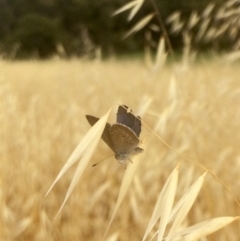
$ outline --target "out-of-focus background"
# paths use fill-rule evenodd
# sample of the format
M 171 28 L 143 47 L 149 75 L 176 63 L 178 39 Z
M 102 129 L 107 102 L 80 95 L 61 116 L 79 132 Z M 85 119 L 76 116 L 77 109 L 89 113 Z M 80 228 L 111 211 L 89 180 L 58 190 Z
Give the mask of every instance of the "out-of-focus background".
M 77 165 L 71 168 L 56 185 L 45 199 L 45 194 L 70 155 L 90 127 L 85 117 L 88 114 L 100 117 L 111 107 L 121 103 L 127 105 L 136 113 L 141 113 L 146 103 L 150 103 L 141 119 L 163 139 L 178 152 L 192 160 L 198 161 L 207 168 L 212 170 L 239 200 L 240 140 L 239 124 L 240 114 L 239 49 L 240 1 L 187 1 L 183 2 L 169 1 L 145 1 L 131 21 L 126 21 L 132 8 L 111 18 L 113 12 L 129 2 L 123 1 L 85 1 L 81 0 L 61 1 L 52 1 L 0 0 L 0 189 L 0 240 L 98 240 L 102 239 L 115 206 L 125 169 L 112 157 L 92 169 L 91 165 L 113 153 L 101 140 L 90 163 L 59 216 L 54 219 L 62 203 Z M 203 173 L 202 169 L 187 161 L 160 141 L 143 124 L 141 138 L 144 142 L 144 153 L 139 155 L 140 163 L 133 182 L 109 230 L 106 240 L 141 240 L 148 224 L 158 196 L 165 182 L 177 164 L 181 162 L 176 201 L 180 199 L 198 177 Z M 183 228 L 215 217 L 239 215 L 240 208 L 226 189 L 215 179 L 208 174 L 196 201 L 183 224 Z M 239 221 L 201 240 L 240 240 Z M 140 30 L 123 40 L 123 36 L 139 22 Z M 158 43 L 163 31 L 160 20 L 164 25 L 168 38 Z M 157 12 L 145 25 L 140 21 L 153 12 Z M 115 120 L 116 107 L 111 115 L 110 122 Z
M 20 0 L 9 1 L 7 0 L 0 0 L 0 52 L 3 58 L 46 58 L 55 55 L 63 57 L 82 56 L 95 57 L 100 51 L 103 57 L 139 55 L 147 44 L 154 48 L 163 29 L 160 21 L 164 25 L 169 36 L 174 52 L 181 52 L 187 41 L 187 35 L 191 40 L 191 46 L 196 50 L 205 52 L 235 50 L 239 48 L 239 1 L 235 0 L 215 0 L 210 2 L 206 0 L 196 1 L 177 1 L 173 0 L 165 1 L 137 1 L 127 10 L 112 18 L 114 11 L 125 5 L 126 6 L 130 1 L 117 0 L 113 1 L 105 0 L 101 1 L 89 0 L 71 0 L 67 1 L 57 0 L 40 0 L 36 1 Z M 154 12 L 156 15 L 143 30 L 138 32 L 135 37 L 123 41 L 122 38 L 128 30 L 146 16 Z M 129 13 L 134 7 L 138 8 L 135 16 L 129 18 Z

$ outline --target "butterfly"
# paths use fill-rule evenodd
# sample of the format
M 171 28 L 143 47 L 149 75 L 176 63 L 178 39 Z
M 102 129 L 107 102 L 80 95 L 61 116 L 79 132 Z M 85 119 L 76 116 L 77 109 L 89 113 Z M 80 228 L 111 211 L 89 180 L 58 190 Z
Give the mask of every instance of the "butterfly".
M 119 163 L 126 167 L 126 161 L 129 160 L 131 155 L 138 154 L 143 152 L 142 148 L 138 147 L 139 141 L 139 137 L 141 130 L 141 121 L 140 117 L 136 117 L 129 108 L 125 105 L 121 105 L 118 107 L 117 118 L 117 123 L 112 125 L 107 123 L 101 136 L 103 140 L 110 148 L 115 154 L 115 158 L 119 161 Z M 90 115 L 86 115 L 88 121 L 92 126 L 100 119 Z

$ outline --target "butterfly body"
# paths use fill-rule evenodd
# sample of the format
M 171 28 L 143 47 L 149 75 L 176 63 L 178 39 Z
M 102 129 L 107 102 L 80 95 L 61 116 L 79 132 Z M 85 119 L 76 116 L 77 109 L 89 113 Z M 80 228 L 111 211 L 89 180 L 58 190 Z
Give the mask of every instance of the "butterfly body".
M 118 123 L 113 125 L 110 127 L 109 132 L 111 138 L 114 149 L 114 150 L 118 150 L 115 153 L 115 158 L 118 160 L 125 160 L 129 159 L 129 156 L 135 154 L 141 153 L 144 150 L 138 147 L 139 141 L 139 140 L 136 134 L 128 127 L 124 125 Z M 118 136 L 117 137 L 117 138 L 114 137 Z
M 128 106 L 119 106 L 117 116 L 117 123 L 112 125 L 107 123 L 102 134 L 102 138 L 106 144 L 110 147 L 115 154 L 115 158 L 123 165 L 126 166 L 126 161 L 129 160 L 131 155 L 138 154 L 143 152 L 142 148 L 138 147 L 139 143 L 139 137 L 141 130 L 141 122 L 140 117 L 134 116 L 132 112 L 127 111 Z M 87 115 L 86 117 L 90 124 L 93 125 L 100 119 L 93 116 Z

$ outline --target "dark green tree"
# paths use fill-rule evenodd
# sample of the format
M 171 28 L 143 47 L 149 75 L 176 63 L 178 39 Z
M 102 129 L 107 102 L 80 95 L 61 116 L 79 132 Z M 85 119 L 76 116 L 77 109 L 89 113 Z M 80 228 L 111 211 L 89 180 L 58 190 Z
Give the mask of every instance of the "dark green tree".
M 56 46 L 58 39 L 58 31 L 57 24 L 52 20 L 47 17 L 35 14 L 28 14 L 30 15 L 25 15 L 20 19 L 16 30 L 14 33 L 14 42 L 19 44 L 19 46 L 16 57 L 21 58 L 29 57 L 35 55 L 39 56 L 41 58 L 46 58 L 52 55 L 56 50 Z

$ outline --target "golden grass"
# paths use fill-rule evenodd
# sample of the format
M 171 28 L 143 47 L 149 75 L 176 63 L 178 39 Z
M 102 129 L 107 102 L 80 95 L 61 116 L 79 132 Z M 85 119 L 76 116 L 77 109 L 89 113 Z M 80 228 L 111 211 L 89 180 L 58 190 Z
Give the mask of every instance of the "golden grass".
M 161 72 L 149 72 L 143 63 L 136 61 L 123 61 L 91 62 L 76 60 L 66 61 L 54 60 L 43 62 L 0 62 L 0 129 L 1 143 L 0 147 L 1 203 L 0 229 L 1 240 L 101 240 L 106 230 L 114 209 L 125 170 L 113 157 L 93 168 L 89 165 L 57 219 L 53 219 L 61 206 L 77 165 L 71 168 L 54 187 L 46 199 L 44 196 L 73 150 L 90 127 L 85 117 L 86 113 L 101 117 L 115 104 L 126 104 L 136 112 L 141 109 L 140 104 L 147 95 L 153 101 L 142 119 L 176 150 L 189 158 L 200 162 L 208 168 L 213 170 L 222 181 L 227 184 L 240 201 L 240 186 L 239 181 L 240 159 L 239 151 L 240 87 L 239 81 L 240 71 L 239 66 L 222 62 L 217 59 L 188 66 L 179 64 L 173 64 L 161 68 Z M 153 136 L 147 129 L 143 127 L 144 147 L 145 151 L 141 156 L 141 162 L 136 172 L 134 180 L 109 229 L 106 240 L 141 240 L 149 223 L 156 201 L 165 182 L 177 163 L 181 161 L 176 200 L 180 199 L 195 180 L 200 176 L 203 171 L 183 159 Z M 197 199 L 184 222 L 185 227 L 210 219 L 223 216 L 239 216 L 240 209 L 231 196 L 212 176 L 207 175 Z M 240 240 L 240 223 L 236 222 L 206 238 L 208 240 Z M 90 163 L 96 163 L 111 153 L 107 146 L 101 141 Z M 116 117 L 113 113 L 110 122 Z
M 209 1 L 209 3 L 201 13 L 197 9 L 191 12 L 191 14 L 186 20 L 186 15 L 177 10 L 168 16 L 166 20 L 166 24 L 170 25 L 170 33 L 182 35 L 183 41 L 185 46 L 184 38 L 185 34 L 191 36 L 191 46 L 198 46 L 199 50 L 199 44 L 207 44 L 212 46 L 216 50 L 218 49 L 217 45 L 221 46 L 221 44 L 227 41 L 229 46 L 227 46 L 228 50 L 235 50 L 235 51 L 239 49 L 239 39 L 238 35 L 239 31 L 239 26 L 237 23 L 239 19 L 239 13 L 240 9 L 238 0 L 228 0 L 223 2 L 219 5 Z M 222 46 L 220 49 L 224 50 Z

